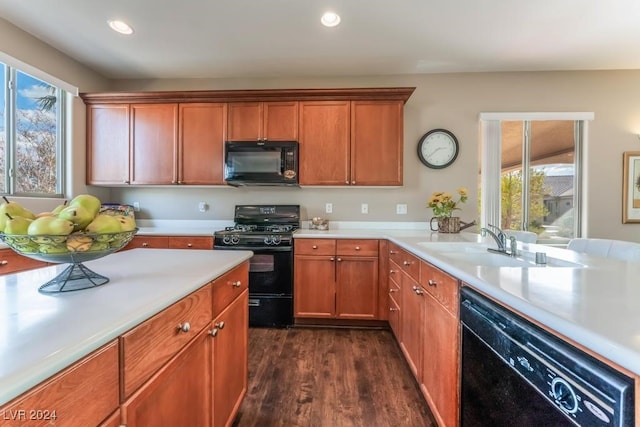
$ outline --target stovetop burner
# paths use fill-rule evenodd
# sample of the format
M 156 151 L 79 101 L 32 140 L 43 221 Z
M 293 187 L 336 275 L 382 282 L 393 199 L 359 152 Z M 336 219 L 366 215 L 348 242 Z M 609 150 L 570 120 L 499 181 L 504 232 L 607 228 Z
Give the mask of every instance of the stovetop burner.
M 295 230 L 294 226 L 292 225 L 277 224 L 271 225 L 261 225 L 241 224 L 237 224 L 230 227 L 226 227 L 224 231 L 226 232 L 247 233 L 282 233 L 291 232 Z
M 269 248 L 278 247 L 292 247 L 292 233 L 300 227 L 300 220 L 299 205 L 237 205 L 235 209 L 234 221 L 236 225 L 214 232 L 214 246 L 221 247 L 250 247 L 254 248 L 263 247 Z

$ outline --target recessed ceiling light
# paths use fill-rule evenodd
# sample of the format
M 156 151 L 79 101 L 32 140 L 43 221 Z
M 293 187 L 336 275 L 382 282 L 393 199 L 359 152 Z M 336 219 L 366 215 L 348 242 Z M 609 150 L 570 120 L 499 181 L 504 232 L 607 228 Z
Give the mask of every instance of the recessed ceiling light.
M 128 35 L 132 34 L 134 32 L 132 28 L 126 23 L 124 21 L 118 20 L 109 20 L 107 21 L 110 27 L 115 31 L 121 34 Z
M 324 26 L 329 27 L 333 27 L 337 26 L 340 22 L 341 20 L 339 15 L 333 12 L 327 12 L 323 14 L 321 18 L 321 22 Z

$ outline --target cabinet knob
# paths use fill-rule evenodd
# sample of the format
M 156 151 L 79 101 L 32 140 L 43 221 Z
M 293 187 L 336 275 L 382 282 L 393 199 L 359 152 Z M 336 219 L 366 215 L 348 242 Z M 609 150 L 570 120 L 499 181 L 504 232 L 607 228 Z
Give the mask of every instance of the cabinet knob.
M 390 249 L 389 254 L 392 255 L 396 254 L 399 252 L 391 250 Z
M 356 184 L 356 181 L 351 181 L 351 184 L 354 185 Z
M 389 291 L 389 293 L 398 292 L 398 289 L 392 288 L 390 288 Z
M 337 258 L 337 261 L 340 262 L 343 260 L 341 258 Z
M 238 280 L 238 281 L 231 282 L 232 287 L 240 287 L 241 285 L 241 281 Z
M 413 286 L 412 288 L 415 294 L 418 295 L 423 295 L 423 291 L 417 286 Z
M 428 281 L 428 285 L 431 286 L 436 286 L 437 284 L 437 282 L 431 279 Z
M 389 274 L 393 274 L 398 273 L 394 270 L 392 268 L 389 272 Z
M 178 326 L 178 330 L 181 332 L 189 332 L 191 327 L 189 322 L 183 322 L 185 323 L 180 323 Z
M 358 246 L 356 246 L 355 249 L 357 251 L 361 250 L 362 249 Z
M 314 248 L 314 250 L 318 248 L 317 245 L 313 245 L 312 248 L 313 250 Z
M 407 266 L 411 265 L 411 262 L 409 261 L 405 261 L 404 260 L 403 265 Z
M 128 184 L 131 182 L 127 180 L 125 180 L 124 179 L 123 184 Z
M 215 337 L 216 337 L 218 333 L 218 329 L 216 328 L 213 329 L 208 332 L 210 336 Z
M 179 181 L 176 182 L 180 185 L 184 183 L 183 182 L 179 180 Z
M 192 243 L 188 243 L 187 246 L 189 248 L 190 248 L 194 245 Z
M 335 261 L 335 258 L 334 257 L 330 257 L 329 261 L 330 260 L 331 261 Z
M 146 242 L 143 242 L 141 246 L 143 247 L 147 247 L 150 245 Z
M 215 323 L 214 326 L 219 329 L 223 329 L 225 325 L 225 322 L 223 321 L 217 323 Z
M 389 310 L 391 312 L 398 311 L 399 309 L 391 307 Z
M 0 262 L 0 266 L 3 266 L 8 264 L 8 261 L 6 260 L 1 260 Z

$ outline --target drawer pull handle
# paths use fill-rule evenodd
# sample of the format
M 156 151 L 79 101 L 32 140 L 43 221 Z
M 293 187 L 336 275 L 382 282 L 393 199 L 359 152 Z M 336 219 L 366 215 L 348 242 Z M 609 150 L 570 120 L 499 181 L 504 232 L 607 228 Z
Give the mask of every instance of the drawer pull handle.
M 389 253 L 392 255 L 396 254 L 399 252 L 391 250 Z
M 143 242 L 142 245 L 142 247 L 147 247 L 150 245 L 146 242 Z
M 335 261 L 335 258 L 334 257 L 330 257 L 329 261 L 330 260 L 331 261 Z
M 428 281 L 428 285 L 431 286 L 436 286 L 437 284 L 437 282 L 431 279 Z
M 180 323 L 178 326 L 178 330 L 182 332 L 189 332 L 191 327 L 189 322 L 183 322 L 185 323 Z
M 423 291 L 417 286 L 413 286 L 412 288 L 415 294 L 418 295 L 423 295 Z
M 217 328 L 215 328 L 209 331 L 209 335 L 213 337 L 216 337 L 219 331 Z
M 339 262 L 342 262 L 342 259 L 341 258 L 337 258 L 338 263 Z
M 403 265 L 407 266 L 411 265 L 411 262 L 409 261 L 405 261 L 404 260 Z
M 358 246 L 356 246 L 355 249 L 357 251 L 359 251 L 361 248 Z
M 312 248 L 313 250 L 314 248 L 314 250 L 318 248 L 317 245 L 313 245 Z
M 399 309 L 391 307 L 389 310 L 391 312 L 398 311 Z
M 214 326 L 219 329 L 224 329 L 225 325 L 225 322 L 223 321 L 217 323 L 215 323 Z
M 389 293 L 398 292 L 398 289 L 390 288 L 389 291 Z
M 0 265 L 7 265 L 8 263 L 8 261 L 6 260 L 2 260 L 1 262 L 0 260 Z
M 193 246 L 192 243 L 188 243 L 187 246 L 189 248 L 191 248 Z
M 391 269 L 389 272 L 389 274 L 394 274 L 397 272 L 395 270 Z
M 240 287 L 241 285 L 241 281 L 238 280 L 238 281 L 231 282 L 233 288 L 234 287 Z

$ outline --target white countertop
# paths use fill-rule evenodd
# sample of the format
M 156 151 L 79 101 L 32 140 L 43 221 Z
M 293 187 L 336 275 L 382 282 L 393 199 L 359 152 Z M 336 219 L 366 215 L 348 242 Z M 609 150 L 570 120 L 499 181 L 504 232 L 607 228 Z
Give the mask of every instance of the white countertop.
M 236 251 L 146 249 L 136 249 L 109 255 L 103 258 L 85 263 L 88 268 L 111 279 L 107 284 L 90 289 L 54 294 L 38 293 L 38 287 L 56 275 L 68 265 L 60 265 L 0 277 L 0 405 L 30 388 L 199 288 L 251 257 L 252 251 Z
M 324 231 L 301 229 L 295 233 L 294 238 L 385 238 L 500 301 L 507 306 L 545 325 L 557 333 L 574 341 L 640 376 L 640 263 L 621 261 L 579 254 L 568 250 L 533 244 L 519 245 L 522 250 L 533 252 L 546 252 L 548 256 L 582 264 L 584 268 L 553 267 L 549 266 L 532 268 L 474 266 L 467 263 L 444 257 L 440 253 L 420 245 L 421 242 L 457 242 L 484 243 L 495 248 L 492 239 L 481 239 L 479 235 L 471 233 L 445 234 L 419 230 L 359 230 L 340 229 Z

